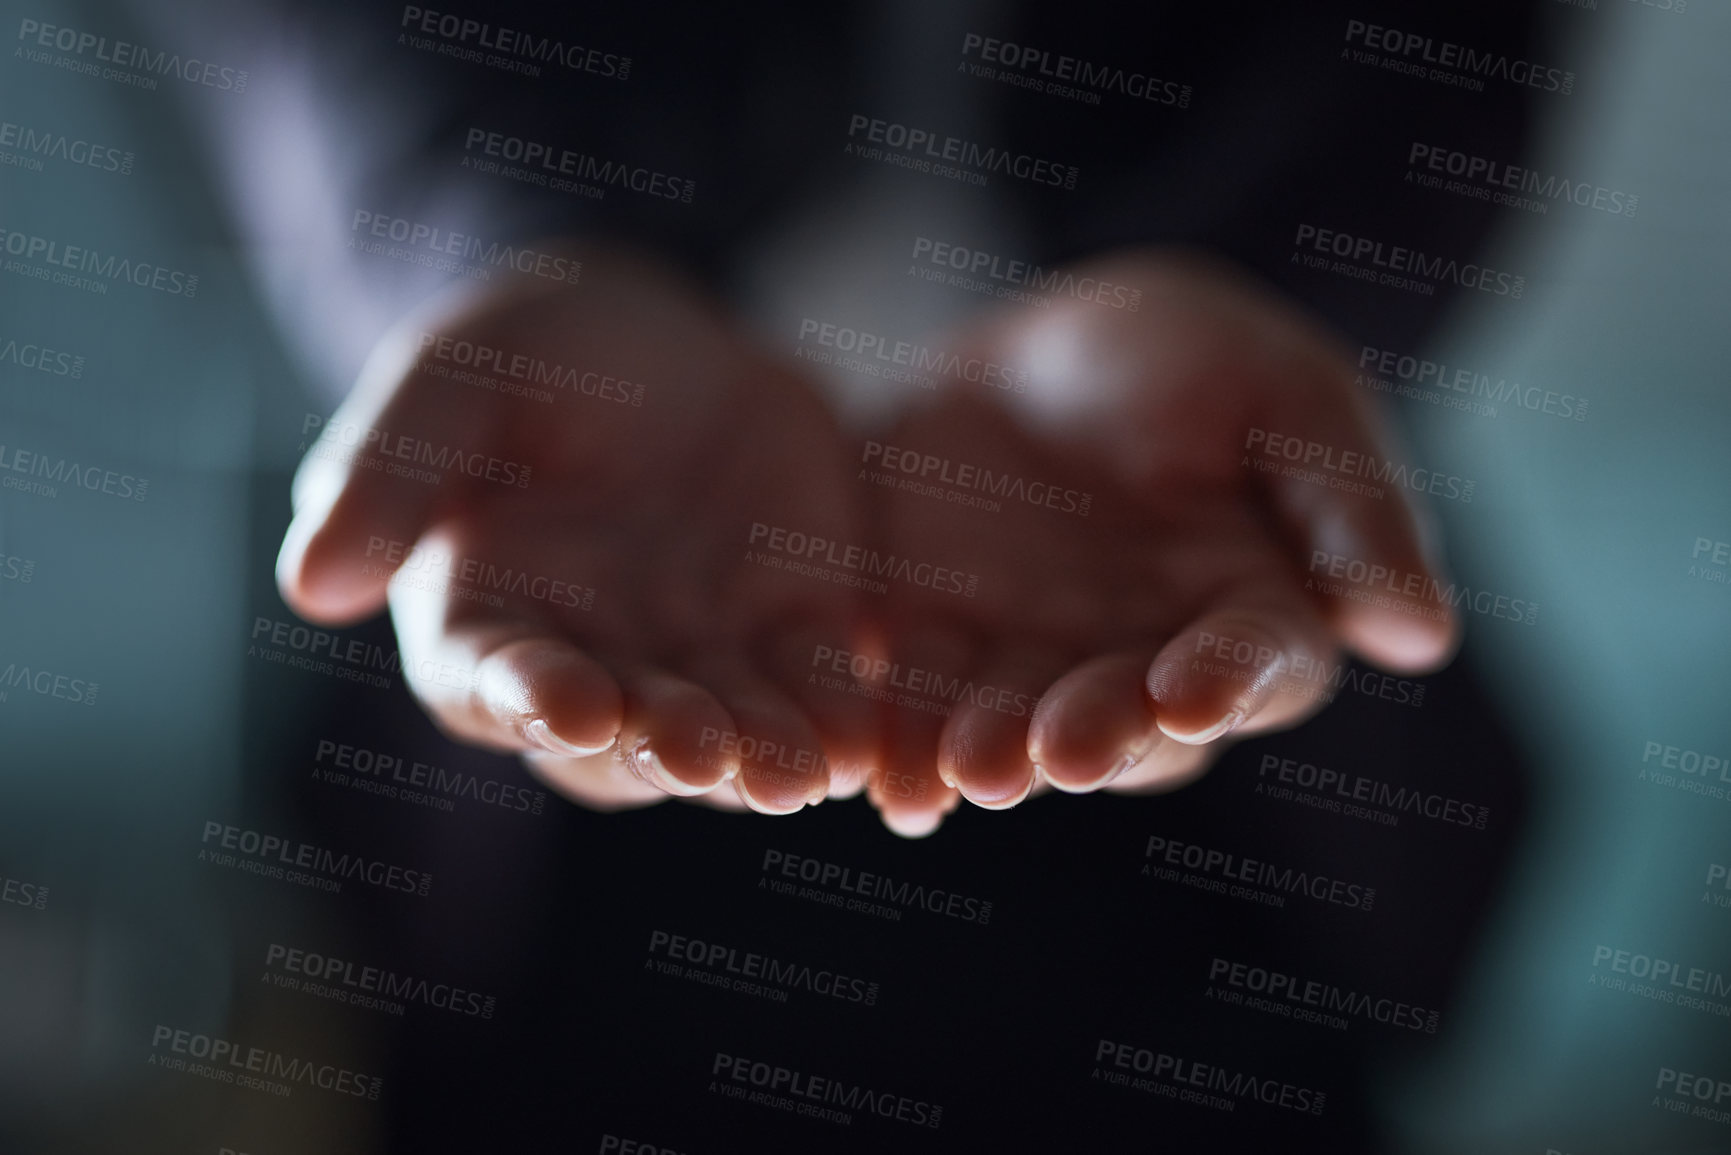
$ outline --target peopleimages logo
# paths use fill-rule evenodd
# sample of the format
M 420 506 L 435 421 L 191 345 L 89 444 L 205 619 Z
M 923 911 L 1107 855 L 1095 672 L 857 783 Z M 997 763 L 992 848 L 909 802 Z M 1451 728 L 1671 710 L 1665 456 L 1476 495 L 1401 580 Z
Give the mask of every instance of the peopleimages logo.
M 1671 996 L 1660 1000 L 1670 1002 L 1682 998 L 1676 992 L 1719 999 L 1731 999 L 1731 974 L 1682 964 L 1676 961 L 1611 947 L 1603 944 L 1595 944 L 1591 966 L 1596 970 L 1604 966 L 1609 972 L 1647 981 Z M 1731 1012 L 1731 1006 L 1719 1004 L 1719 1013 Z M 1693 1005 L 1691 1009 L 1711 1009 Z
M 1310 655 L 1282 654 L 1262 641 L 1203 631 L 1198 633 L 1189 666 L 1191 671 L 1246 684 L 1258 682 L 1267 670 L 1278 668 L 1276 688 L 1280 693 L 1300 696 L 1314 701 L 1329 702 L 1342 690 L 1415 708 L 1422 707 L 1426 693 L 1425 684 L 1357 666 L 1348 660 L 1332 661 Z
M 1372 911 L 1377 890 L 1318 873 L 1296 869 L 1151 834 L 1147 843 L 1142 874 L 1163 881 L 1182 882 L 1195 888 L 1276 907 L 1284 906 L 1288 894 L 1366 912 Z M 1181 876 L 1176 867 L 1195 873 Z
M 580 278 L 581 262 L 564 256 L 497 242 L 418 221 L 358 208 L 353 215 L 348 246 L 366 253 L 381 255 L 441 271 L 458 272 L 476 279 L 489 280 L 493 271 L 511 271 L 575 285 Z M 386 250 L 384 241 L 392 242 L 405 248 Z
M 543 65 L 557 65 L 571 71 L 624 81 L 629 77 L 633 58 L 535 33 L 412 5 L 404 5 L 401 15 L 399 41 L 412 47 L 529 76 L 539 76 Z
M 1525 277 L 1472 262 L 1462 262 L 1369 237 L 1356 235 L 1307 223 L 1297 225 L 1292 263 L 1423 295 L 1434 295 L 1437 285 L 1447 284 L 1514 299 L 1523 297 Z
M 1241 1071 L 1234 1072 L 1220 1066 L 1108 1039 L 1099 1039 L 1094 1058 L 1094 1079 L 1214 1109 L 1233 1110 L 1239 1101 L 1251 1101 L 1303 1113 L 1322 1115 L 1327 1098 L 1324 1092 Z M 1124 1071 L 1133 1071 L 1144 1077 L 1133 1080 Z
M 918 235 L 913 242 L 910 272 L 924 280 L 945 284 L 1007 300 L 1048 308 L 1053 297 L 1067 297 L 1132 312 L 1139 309 L 1143 291 L 1061 268 L 1044 268 L 1034 261 L 1002 257 L 991 252 Z
M 528 396 L 549 403 L 555 399 L 551 391 L 534 387 L 547 386 L 598 401 L 642 407 L 646 385 L 597 371 L 570 367 L 535 357 L 425 331 L 419 336 L 422 355 L 457 368 L 427 365 L 430 374 L 477 385 L 493 391 Z M 516 387 L 504 387 L 496 378 L 508 378 Z
M 0 150 L 19 150 L 16 154 L 0 151 L 0 164 L 10 164 L 38 172 L 42 167 L 41 160 L 45 158 L 63 161 L 73 165 L 126 175 L 132 173 L 135 157 L 131 151 L 9 121 L 0 121 Z
M 406 1003 L 416 1003 L 467 1017 L 493 1019 L 497 998 L 448 983 L 434 981 L 317 952 L 273 942 L 267 946 L 264 965 L 276 986 L 367 1009 L 375 1009 L 402 1016 Z
M 27 341 L 21 344 L 17 338 L 8 336 L 0 340 L 0 362 L 9 362 L 23 369 L 29 369 L 55 376 L 77 379 L 82 377 L 85 364 L 84 356 L 54 349 L 43 344 Z
M 1275 969 L 1214 957 L 1209 964 L 1207 997 L 1340 1030 L 1348 1029 L 1349 1019 L 1358 1019 L 1435 1035 L 1441 1014 L 1388 997 L 1379 997 Z
M 828 968 L 816 968 L 723 944 L 658 929 L 651 932 L 648 951 L 654 964 L 674 964 L 666 973 L 691 978 L 744 993 L 767 995 L 785 1003 L 789 991 L 800 990 L 824 997 L 868 1006 L 876 1004 L 880 984 Z
M 17 662 L 8 662 L 0 672 L 0 702 L 7 702 L 10 691 L 21 690 L 77 704 L 92 706 L 96 703 L 99 687 L 96 682 Z
M 1346 449 L 1287 433 L 1250 426 L 1245 443 L 1246 461 L 1257 470 L 1321 484 L 1328 488 L 1382 499 L 1383 491 L 1378 485 L 1365 485 L 1351 479 L 1360 478 L 1385 485 L 1470 503 L 1477 484 L 1471 479 L 1398 463 L 1356 450 Z
M 564 580 L 497 565 L 486 559 L 450 553 L 393 539 L 371 536 L 366 547 L 362 573 L 388 578 L 446 596 L 454 596 L 502 607 L 504 594 L 587 611 L 593 608 L 595 590 Z M 421 584 L 408 580 L 418 577 L 433 579 Z
M 1324 809 L 1338 809 L 1341 803 L 1346 803 L 1350 814 L 1354 802 L 1388 812 L 1383 824 L 1396 825 L 1400 813 L 1419 815 L 1440 823 L 1483 831 L 1488 820 L 1489 808 L 1449 796 L 1391 784 L 1359 774 L 1345 772 L 1273 754 L 1264 754 L 1259 765 L 1257 793 L 1263 793 L 1266 782 L 1313 792 L 1323 801 L 1335 804 Z
M 845 1111 L 858 1111 L 918 1126 L 937 1128 L 941 1123 L 943 1108 L 927 1101 L 761 1061 L 755 1061 L 717 1051 L 712 1064 L 710 1089 L 735 1098 L 847 1125 L 852 1119 Z M 745 1091 L 746 1087 L 760 1088 L 758 1095 Z
M 969 74 L 1092 105 L 1101 104 L 1101 93 L 1110 93 L 1161 105 L 1188 108 L 1192 95 L 1192 86 L 1131 70 L 1106 65 L 968 31 L 964 36 L 962 48 L 963 68 Z M 966 60 L 976 56 L 979 65 Z
M 787 894 L 786 886 L 777 886 L 772 871 L 783 878 L 806 882 L 830 900 L 826 905 L 845 906 L 860 900 L 844 900 L 835 890 L 895 906 L 885 907 L 900 919 L 899 907 L 906 909 L 918 908 L 982 926 L 989 924 L 994 904 L 940 888 L 930 888 L 921 883 L 897 882 L 887 876 L 768 848 L 762 860 L 759 887 Z
M 542 814 L 546 793 L 465 772 L 366 748 L 320 738 L 315 749 L 313 779 L 428 806 L 448 812 L 454 809 L 453 801 L 465 799 L 501 809 L 535 815 Z
M 1568 96 L 1575 84 L 1575 73 L 1498 53 L 1349 18 L 1345 28 L 1345 44 L 1361 46 L 1358 51 L 1351 47 L 1343 49 L 1343 55 L 1357 63 L 1371 64 L 1392 71 L 1483 92 L 1486 80 L 1496 80 Z
M 876 593 L 888 592 L 882 579 L 904 582 L 921 588 L 973 597 L 977 593 L 980 579 L 977 575 L 892 554 L 880 554 L 876 550 L 759 522 L 753 522 L 747 544 L 759 547 L 754 558 L 749 550 L 746 560 L 776 568 L 821 577 L 843 584 L 862 585 Z M 839 567 L 829 571 L 824 566 Z M 790 565 L 783 559 L 794 559 Z
M 1361 347 L 1357 384 L 1419 400 L 1442 400 L 1445 406 L 1495 416 L 1495 407 L 1477 404 L 1467 398 L 1514 407 L 1574 421 L 1585 421 L 1590 401 L 1575 395 L 1547 390 L 1457 365 L 1367 345 Z
M 213 820 L 205 822 L 201 841 L 200 860 L 332 892 L 340 891 L 344 881 L 357 880 L 385 889 L 426 897 L 432 878 L 431 874 L 350 853 L 339 853 L 322 847 Z
M 857 114 L 850 116 L 847 152 L 869 159 L 886 160 L 899 166 L 962 180 L 971 184 L 984 185 L 991 173 L 1044 185 L 1074 189 L 1079 175 L 1077 167 L 952 136 L 929 129 Z
M 1508 164 L 1450 148 L 1413 141 L 1409 150 L 1407 182 L 1529 211 L 1546 212 L 1551 202 L 1561 201 L 1619 216 L 1634 217 L 1640 200 L 1633 194 L 1551 174 L 1543 175 L 1537 170 Z M 1461 178 L 1445 183 L 1443 176 Z
M 947 716 L 952 707 L 965 701 L 975 706 L 1018 717 L 1030 717 L 1039 704 L 1039 697 L 1010 687 L 976 682 L 960 675 L 953 675 L 821 645 L 815 647 L 810 667 L 827 672 L 810 676 L 826 689 L 844 690 L 867 698 Z M 839 675 L 847 675 L 852 681 L 844 681 Z
M 466 132 L 464 166 L 485 173 L 494 173 L 556 191 L 583 191 L 580 182 L 588 182 L 597 195 L 608 186 L 620 187 L 655 198 L 689 204 L 694 198 L 695 181 L 646 167 L 598 157 L 555 144 L 473 126 Z
M 123 499 L 144 501 L 150 485 L 146 479 L 94 465 L 85 465 L 64 457 L 53 457 L 39 452 L 0 444 L 0 487 L 51 497 L 58 496 L 58 485 L 66 485 Z
M 953 503 L 978 506 L 998 513 L 1001 503 L 984 498 L 974 498 L 967 491 L 1087 517 L 1094 499 L 1089 493 L 994 470 L 914 450 L 869 440 L 863 444 L 861 466 L 881 465 L 885 477 L 893 478 L 895 489 L 940 497 Z
M 332 1064 L 322 1064 L 256 1046 L 243 1046 L 227 1039 L 157 1024 L 152 1035 L 150 1065 L 202 1075 L 214 1081 L 252 1086 L 286 1096 L 296 1084 L 370 1100 L 378 1100 L 384 1080 Z M 206 1066 L 189 1068 L 177 1055 L 203 1061 Z M 259 1086 L 259 1080 L 280 1081 L 281 1090 L 268 1086 Z
M 1439 621 L 1446 617 L 1446 606 L 1500 619 L 1531 625 L 1537 623 L 1538 603 L 1452 582 L 1444 583 L 1428 575 L 1397 571 L 1386 566 L 1343 555 L 1313 550 L 1305 589 Z
M 6 876 L 0 874 L 0 903 L 12 904 L 40 911 L 46 909 L 50 889 L 42 885 Z
M 162 51 L 72 28 L 45 23 L 21 18 L 17 40 L 28 46 L 18 50 L 32 62 L 54 64 L 75 72 L 97 75 L 113 80 L 129 80 L 139 87 L 155 89 L 155 81 L 148 76 L 131 76 L 120 69 L 157 76 L 172 76 L 189 84 L 238 93 L 244 92 L 248 81 L 248 72 L 212 62 Z M 45 50 L 52 50 L 116 66 L 108 69 L 95 64 L 83 64 L 65 57 L 51 58 Z
M 125 282 L 169 295 L 191 299 L 196 296 L 199 280 L 197 275 L 146 261 L 140 261 L 84 246 L 67 244 L 57 239 L 0 227 L 0 251 L 19 260 L 6 263 L 8 271 L 105 295 L 109 283 Z
M 1731 1123 L 1731 1079 L 1695 1074 L 1668 1067 L 1659 1067 L 1654 1090 L 1675 1093 L 1678 1098 L 1661 1101 L 1656 1097 L 1653 1105 L 1702 1119 L 1723 1124 Z
M 1707 752 L 1676 746 L 1657 740 L 1645 741 L 1637 780 L 1722 801 L 1731 800 L 1731 754 Z
M 479 452 L 428 441 L 393 430 L 373 427 L 308 413 L 303 417 L 302 436 L 310 438 L 309 455 L 406 478 L 438 484 L 453 471 L 478 480 L 483 479 L 507 486 L 528 487 L 533 473 L 530 464 L 501 459 Z
M 812 343 L 846 354 L 853 354 L 918 374 L 957 378 L 1009 392 L 1023 393 L 1027 390 L 1028 376 L 1026 371 L 977 357 L 964 358 L 958 353 L 937 349 L 810 317 L 802 319 L 799 335 L 802 346 Z M 891 380 L 917 380 L 907 375 L 886 375 Z M 840 361 L 843 368 L 858 367 L 847 361 Z M 806 354 L 803 359 L 816 359 Z

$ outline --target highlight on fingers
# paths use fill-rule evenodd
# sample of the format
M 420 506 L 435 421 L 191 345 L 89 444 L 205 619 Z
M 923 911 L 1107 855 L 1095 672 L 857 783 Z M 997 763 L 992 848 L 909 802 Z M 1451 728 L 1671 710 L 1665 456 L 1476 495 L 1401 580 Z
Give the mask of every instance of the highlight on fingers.
M 856 684 L 875 692 L 881 737 L 880 774 L 867 785 L 867 797 L 887 829 L 906 839 L 930 837 L 961 804 L 962 796 L 953 784 L 942 779 L 938 762 L 940 742 L 951 712 L 951 702 L 917 688 L 942 677 L 961 685 L 969 681 L 978 661 L 976 640 L 937 617 L 896 623 L 894 646 L 875 658 L 865 678 L 855 674 Z
M 461 634 L 449 639 L 441 671 L 432 677 L 443 677 L 446 669 L 461 670 L 469 652 L 475 654 L 475 686 L 467 701 L 459 688 L 441 695 L 436 688 L 422 690 L 423 701 L 447 718 L 461 718 L 471 731 L 488 740 L 522 750 L 536 749 L 564 757 L 583 757 L 605 753 L 615 746 L 623 721 L 623 702 L 619 686 L 605 667 L 568 642 L 551 636 L 524 636 L 484 650 L 485 640 L 471 650 Z
M 787 815 L 821 802 L 829 792 L 829 764 L 821 739 L 808 718 L 793 701 L 737 655 L 709 654 L 697 660 L 687 672 L 692 682 L 711 690 L 732 723 L 725 730 L 699 739 L 707 755 L 721 754 L 733 759 L 738 769 L 729 779 L 740 802 L 758 814 Z
M 624 677 L 625 703 L 617 750 L 622 765 L 641 780 L 677 798 L 705 795 L 735 778 L 740 769 L 736 726 L 730 715 L 708 691 L 677 676 L 653 670 L 642 670 Z
M 1142 652 L 1100 656 L 1084 662 L 1059 678 L 1042 696 L 1028 730 L 1027 755 L 1045 781 L 1058 790 L 1070 793 L 1086 793 L 1102 788 L 1140 764 L 1161 741 L 1152 702 L 1144 685 L 1148 657 Z
M 971 692 L 962 695 L 954 704 L 939 737 L 937 770 L 941 779 L 974 805 L 989 810 L 1009 809 L 1030 797 L 1039 775 L 1029 751 L 1029 723 L 1039 708 L 1042 693 L 1064 666 L 1062 656 L 1040 647 L 1018 643 L 1007 645 L 984 663 L 970 680 Z
M 1461 623 L 1449 597 L 1450 581 L 1418 557 L 1417 552 L 1370 549 L 1342 551 L 1320 548 L 1311 551 L 1307 566 L 1308 581 L 1346 645 L 1373 664 L 1399 674 L 1420 675 L 1434 672 L 1449 663 L 1461 643 Z
M 1460 644 L 1459 620 L 1446 596 L 1437 596 L 1447 585 L 1439 563 L 1426 556 L 1427 514 L 1413 502 L 1405 485 L 1351 487 L 1318 484 L 1310 468 L 1260 471 L 1261 487 L 1291 536 L 1302 584 L 1341 641 L 1371 664 L 1401 674 L 1428 674 L 1446 665 Z M 1298 451 L 1301 464 L 1318 457 L 1403 477 L 1411 472 L 1394 438 L 1353 383 L 1354 371 L 1343 351 L 1332 341 L 1306 328 L 1289 329 L 1275 351 L 1280 360 L 1265 371 L 1284 375 L 1288 388 L 1263 390 L 1255 421 L 1244 433 L 1246 450 L 1283 461 Z
M 388 583 L 409 543 L 415 543 L 463 478 L 436 478 L 433 484 L 403 468 L 388 446 L 408 440 L 478 449 L 490 431 L 486 407 L 449 405 L 443 394 L 427 386 L 414 327 L 405 323 L 380 342 L 364 367 L 352 393 L 328 418 L 308 413 L 300 430 L 310 443 L 291 484 L 293 516 L 279 552 L 275 575 L 284 600 L 301 616 L 321 624 L 337 625 L 365 619 L 385 607 Z
M 1247 728 L 1265 729 L 1293 724 L 1319 710 L 1324 702 L 1302 675 L 1338 657 L 1338 649 L 1326 625 L 1305 597 L 1272 587 L 1264 592 L 1246 591 L 1224 597 L 1221 604 L 1175 634 L 1147 667 L 1146 686 L 1161 733 L 1171 740 L 1189 745 L 1205 745 Z

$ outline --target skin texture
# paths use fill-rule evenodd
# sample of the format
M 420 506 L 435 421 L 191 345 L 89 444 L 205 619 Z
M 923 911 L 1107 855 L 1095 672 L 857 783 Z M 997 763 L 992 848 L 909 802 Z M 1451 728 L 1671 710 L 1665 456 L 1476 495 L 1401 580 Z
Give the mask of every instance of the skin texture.
M 1306 675 L 1332 668 L 1345 648 L 1386 669 L 1421 674 L 1444 664 L 1458 642 L 1455 618 L 1427 602 L 1382 609 L 1320 592 L 1309 568 L 1315 551 L 1383 565 L 1398 574 L 1429 575 L 1411 513 L 1397 490 L 1370 497 L 1256 469 L 1290 462 L 1261 452 L 1271 434 L 1384 460 L 1368 406 L 1356 394 L 1349 360 L 1316 326 L 1223 268 L 1192 256 L 1126 253 L 1075 271 L 1142 291 L 1136 312 L 1065 298 L 1042 310 L 990 317 L 960 343 L 983 360 L 1025 374 L 1020 387 L 957 389 L 908 414 L 887 441 L 902 449 L 1024 481 L 1089 495 L 1088 515 L 1010 497 L 997 512 L 886 488 L 872 509 L 877 535 L 889 549 L 983 575 L 973 599 L 898 587 L 887 612 L 893 656 L 1039 700 L 1028 716 L 998 696 L 963 701 L 947 719 L 896 710 L 883 722 L 892 766 L 935 778 L 920 801 L 879 799 L 894 828 L 931 829 L 960 797 L 989 808 L 1006 807 L 1048 787 L 1069 791 L 1170 789 L 1199 775 L 1231 737 L 1288 727 L 1317 712 L 1325 698 Z
M 1136 312 L 1075 300 L 993 314 L 944 344 L 1009 370 L 982 381 L 945 380 L 880 436 L 886 454 L 865 462 L 794 367 L 749 345 L 725 316 L 675 276 L 627 253 L 585 252 L 581 287 L 515 281 L 434 306 L 385 340 L 328 428 L 362 450 L 329 444 L 302 463 L 277 574 L 286 601 L 307 620 L 341 626 L 390 607 L 411 689 L 440 728 L 457 740 L 522 754 L 533 770 L 570 799 L 601 810 L 680 798 L 780 815 L 826 798 L 865 793 L 892 831 L 923 837 L 963 801 L 998 810 L 1048 790 L 1166 790 L 1195 778 L 1234 737 L 1294 725 L 1324 704 L 1310 676 L 1350 652 L 1391 671 L 1422 674 L 1445 663 L 1459 640 L 1455 618 L 1418 598 L 1355 599 L 1319 580 L 1318 553 L 1382 566 L 1394 575 L 1432 576 L 1410 509 L 1393 486 L 1372 497 L 1278 472 L 1289 459 L 1261 452 L 1271 442 L 1388 458 L 1342 351 L 1315 325 L 1228 270 L 1191 255 L 1126 251 L 1076 271 L 1142 292 Z M 427 333 L 577 370 L 549 404 L 451 379 Z M 447 469 L 437 484 L 385 472 L 401 436 L 530 467 L 524 486 Z M 777 530 L 835 543 L 805 560 L 843 577 L 848 547 L 924 567 L 875 591 L 801 571 Z M 870 472 L 929 483 L 981 472 L 1059 491 L 1055 507 L 955 483 L 946 488 L 996 501 L 996 510 L 872 481 Z M 590 371 L 631 383 L 586 396 L 580 379 Z
M 870 746 L 870 712 L 851 699 L 803 705 L 797 655 L 816 644 L 845 645 L 855 632 L 856 601 L 848 589 L 745 562 L 754 523 L 788 526 L 841 541 L 862 536 L 857 492 L 846 482 L 834 423 L 808 387 L 735 336 L 730 325 L 691 288 L 662 270 L 621 253 L 585 253 L 581 286 L 520 282 L 453 303 L 407 322 L 382 344 L 329 426 L 403 435 L 531 467 L 526 487 L 449 471 L 436 486 L 367 468 L 377 453 L 351 463 L 310 454 L 294 485 L 295 515 L 278 560 L 279 583 L 290 606 L 310 620 L 335 626 L 368 617 L 389 603 L 411 689 L 436 723 L 454 739 L 523 755 L 558 790 L 584 805 L 608 809 L 690 794 L 724 806 L 784 814 L 828 794 L 823 751 L 856 763 Z M 573 387 L 550 386 L 552 405 L 437 376 L 437 348 L 422 350 L 424 331 L 577 371 Z M 465 559 L 594 591 L 591 598 L 496 590 L 486 579 L 461 581 Z M 631 382 L 616 395 L 628 399 L 643 385 L 641 406 L 581 392 L 590 371 Z M 379 540 L 414 544 L 420 564 L 404 564 L 387 587 L 393 557 Z M 765 743 L 796 754 L 787 758 L 739 758 Z M 476 599 L 495 592 L 503 606 Z

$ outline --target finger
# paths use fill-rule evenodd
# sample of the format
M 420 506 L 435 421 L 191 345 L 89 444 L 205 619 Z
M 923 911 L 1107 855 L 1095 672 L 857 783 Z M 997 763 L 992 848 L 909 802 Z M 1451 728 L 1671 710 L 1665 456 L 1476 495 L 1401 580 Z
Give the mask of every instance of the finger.
M 811 723 L 788 697 L 738 659 L 713 654 L 694 661 L 689 672 L 692 679 L 712 692 L 733 721 L 733 733 L 720 736 L 717 747 L 737 759 L 737 770 L 732 779 L 739 800 L 759 814 L 786 815 L 823 800 L 828 790 L 828 771 L 822 743 Z
M 546 752 L 578 758 L 610 749 L 617 740 L 623 720 L 622 692 L 609 670 L 547 623 L 528 614 L 491 610 L 457 596 L 452 584 L 430 585 L 398 581 L 389 586 L 389 597 L 405 682 L 436 723 L 457 739 L 502 750 Z
M 870 698 L 853 692 L 849 670 L 855 654 L 869 648 L 860 631 L 843 615 L 829 615 L 804 625 L 778 629 L 764 645 L 762 659 L 768 680 L 790 697 L 816 730 L 828 765 L 828 798 L 846 798 L 858 793 L 877 770 L 880 751 L 879 712 Z
M 1038 766 L 1041 776 L 1056 788 L 1071 793 L 1097 790 L 1137 766 L 1162 740 L 1146 681 L 1150 658 L 1147 650 L 1100 656 L 1074 668 L 1054 683 L 1041 699 L 1029 728 L 1026 754 Z
M 1263 390 L 1266 428 L 1247 430 L 1245 445 L 1270 462 L 1302 450 L 1297 469 L 1258 472 L 1274 506 L 1303 551 L 1305 584 L 1345 643 L 1371 663 L 1399 672 L 1424 674 L 1445 665 L 1459 644 L 1459 620 L 1443 591 L 1448 586 L 1440 567 L 1427 560 L 1421 519 L 1400 479 L 1412 476 L 1407 459 L 1388 448 L 1393 440 L 1354 385 L 1352 365 L 1333 347 L 1307 333 L 1282 347 L 1288 355 L 1283 387 Z M 1307 460 L 1331 462 L 1328 485 L 1316 482 L 1317 470 L 1303 467 Z M 1279 437 L 1280 454 L 1267 452 L 1269 437 Z
M 731 792 L 714 790 L 738 771 L 737 759 L 719 749 L 716 736 L 733 733 L 733 721 L 707 691 L 669 673 L 648 669 L 624 675 L 625 703 L 619 741 L 609 750 L 579 758 L 535 751 L 524 754 L 525 763 L 562 795 L 591 809 L 608 811 L 648 805 L 674 795 L 719 809 L 738 811 L 746 809 Z
M 666 793 L 683 797 L 703 795 L 735 777 L 741 766 L 734 741 L 738 729 L 733 719 L 709 691 L 685 679 L 660 670 L 642 669 L 619 676 L 624 692 L 624 708 L 617 749 L 619 760 L 640 780 Z
M 1323 702 L 1304 691 L 1308 683 L 1294 674 L 1331 661 L 1337 653 L 1330 631 L 1310 601 L 1282 586 L 1229 593 L 1197 620 L 1179 631 L 1161 650 L 1146 670 L 1146 687 L 1160 732 L 1179 743 L 1205 745 L 1254 721 L 1261 727 L 1288 725 L 1315 712 Z
M 961 802 L 961 794 L 939 777 L 937 763 L 938 743 L 954 703 L 955 691 L 969 679 L 977 663 L 978 644 L 956 628 L 929 620 L 898 623 L 891 633 L 898 641 L 892 652 L 891 668 L 869 685 L 887 700 L 880 700 L 879 715 L 882 739 L 881 770 L 868 784 L 867 796 L 887 828 L 905 838 L 919 838 L 931 835 Z
M 1036 781 L 1036 767 L 1030 755 L 1029 724 L 1041 702 L 1041 696 L 1065 663 L 1059 654 L 1029 645 L 1012 644 L 982 666 L 980 677 L 972 679 L 957 702 L 939 738 L 938 776 L 976 806 L 996 810 L 1013 807 L 1027 798 Z
M 868 780 L 866 794 L 887 829 L 905 838 L 923 838 L 935 832 L 945 819 L 959 804 L 962 796 L 952 787 L 942 781 L 937 771 L 936 755 L 946 716 L 942 713 L 931 713 L 923 706 L 901 705 L 887 707 L 884 716 L 884 748 L 881 772 Z
M 454 738 L 500 750 L 550 752 L 566 757 L 581 757 L 613 749 L 623 722 L 623 695 L 609 671 L 578 647 L 533 622 L 456 622 L 430 643 L 409 641 L 399 627 L 403 667 L 408 685 L 435 722 Z
M 453 448 L 477 452 L 485 434 L 482 405 L 446 403 L 418 377 L 419 349 L 413 333 L 406 327 L 387 337 L 373 353 L 351 394 L 328 420 L 307 431 L 315 437 L 290 487 L 295 513 L 279 552 L 275 576 L 285 601 L 302 616 L 322 624 L 342 624 L 369 616 L 385 606 L 388 580 L 428 521 L 436 504 L 456 482 L 455 474 L 417 464 L 418 447 L 429 446 L 441 456 Z

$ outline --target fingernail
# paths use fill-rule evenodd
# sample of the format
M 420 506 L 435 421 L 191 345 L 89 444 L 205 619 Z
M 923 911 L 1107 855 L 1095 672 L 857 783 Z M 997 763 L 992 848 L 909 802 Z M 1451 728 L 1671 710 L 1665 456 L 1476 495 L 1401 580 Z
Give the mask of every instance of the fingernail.
M 1182 740 L 1193 745 L 1203 745 L 1216 740 L 1236 729 L 1245 720 L 1246 712 L 1240 709 L 1231 712 L 1213 726 L 1197 734 Z
M 893 833 L 903 838 L 912 840 L 926 838 L 936 831 L 942 824 L 944 817 L 943 813 L 927 811 L 916 811 L 909 813 L 879 811 L 880 817 L 886 827 Z
M 704 793 L 703 789 L 689 785 L 668 771 L 664 763 L 649 745 L 647 739 L 640 739 L 630 748 L 620 748 L 619 755 L 632 775 L 645 783 L 672 795 L 683 797 Z
M 663 789 L 667 773 L 665 766 L 656 754 L 648 748 L 646 740 L 642 740 L 628 748 L 622 746 L 617 753 L 631 774 L 647 784 Z
M 1015 794 L 996 799 L 983 799 L 975 796 L 964 794 L 969 802 L 978 808 L 994 811 L 1006 810 L 1021 804 L 1030 794 L 1039 775 L 1035 773 L 1030 775 L 1023 787 Z
M 1146 750 L 1127 753 L 1117 765 L 1104 779 L 1100 785 L 1104 786 L 1121 777 L 1130 770 L 1139 765 L 1146 758 Z
M 775 816 L 784 816 L 796 813 L 808 803 L 804 800 L 798 801 L 789 806 L 773 806 L 753 796 L 747 786 L 745 777 L 741 776 L 734 783 L 735 791 L 748 808 L 758 813 Z
M 606 743 L 590 747 L 579 746 L 565 741 L 553 733 L 545 719 L 534 719 L 525 726 L 525 734 L 529 739 L 549 752 L 566 757 L 587 757 L 607 751 L 615 745 L 616 739 L 609 739 Z

